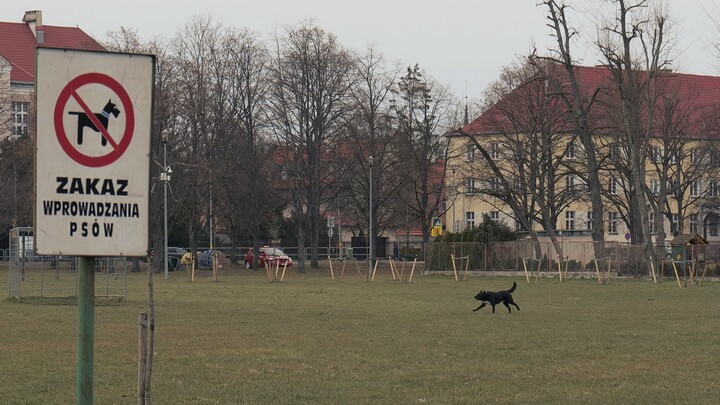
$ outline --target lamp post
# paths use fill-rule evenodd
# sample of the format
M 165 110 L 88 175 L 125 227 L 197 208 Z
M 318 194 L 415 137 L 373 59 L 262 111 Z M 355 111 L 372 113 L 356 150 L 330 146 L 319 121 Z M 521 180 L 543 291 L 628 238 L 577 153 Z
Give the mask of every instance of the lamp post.
M 169 279 L 168 258 L 168 220 L 167 197 L 167 187 L 172 171 L 167 164 L 167 146 L 166 148 L 168 134 L 165 130 L 162 134 L 163 148 L 163 171 L 161 174 L 161 179 L 163 182 L 163 199 L 164 221 L 164 252 L 163 256 L 164 262 L 164 278 Z
M 373 270 L 373 244 L 374 240 L 373 227 L 373 178 L 372 171 L 374 158 L 371 155 L 368 159 L 369 169 L 369 230 L 368 234 L 369 248 L 369 264 L 368 281 L 372 280 L 371 279 L 371 274 Z

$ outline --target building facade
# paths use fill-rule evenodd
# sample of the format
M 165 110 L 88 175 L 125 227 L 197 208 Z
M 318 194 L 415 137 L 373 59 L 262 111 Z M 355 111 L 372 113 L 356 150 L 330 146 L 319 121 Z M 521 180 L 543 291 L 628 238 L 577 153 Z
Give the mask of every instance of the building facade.
M 594 226 L 590 198 L 588 153 L 594 153 L 602 198 L 605 241 L 631 242 L 638 216 L 630 202 L 633 197 L 629 142 L 626 135 L 620 101 L 608 67 L 576 67 L 581 86 L 581 104 L 587 113 L 586 127 L 592 134 L 592 151 L 585 151 L 568 97 L 570 93 L 562 74 L 554 79 L 536 76 L 512 89 L 476 119 L 458 130 L 448 133 L 448 231 L 456 232 L 478 225 L 486 215 L 519 231 L 527 231 L 528 224 L 539 233 L 552 229 L 556 234 L 589 239 Z M 657 245 L 667 242 L 680 233 L 696 233 L 710 240 L 720 241 L 720 221 L 718 215 L 720 204 L 720 159 L 717 150 L 720 139 L 717 120 L 720 102 L 720 77 L 692 75 L 663 71 L 659 76 L 646 79 L 646 88 L 640 93 L 647 97 L 640 103 L 642 131 L 637 138 L 645 182 L 643 186 L 651 236 Z
M 0 139 L 4 139 L 10 136 L 23 136 L 32 133 L 34 118 L 33 98 L 35 75 L 35 51 L 37 47 L 62 48 L 100 51 L 104 49 L 97 41 L 77 27 L 68 27 L 43 24 L 42 10 L 32 10 L 25 13 L 21 22 L 0 22 L 0 122 L 5 124 L 0 127 Z

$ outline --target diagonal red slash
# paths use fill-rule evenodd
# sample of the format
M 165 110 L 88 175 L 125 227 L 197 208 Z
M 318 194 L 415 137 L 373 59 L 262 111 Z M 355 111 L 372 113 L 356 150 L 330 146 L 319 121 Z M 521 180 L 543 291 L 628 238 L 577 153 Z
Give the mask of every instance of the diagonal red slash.
M 116 150 L 118 146 L 117 144 L 110 135 L 107 130 L 100 122 L 95 115 L 77 93 L 75 88 L 71 93 L 73 97 L 78 103 L 83 110 L 91 121 L 110 145 Z

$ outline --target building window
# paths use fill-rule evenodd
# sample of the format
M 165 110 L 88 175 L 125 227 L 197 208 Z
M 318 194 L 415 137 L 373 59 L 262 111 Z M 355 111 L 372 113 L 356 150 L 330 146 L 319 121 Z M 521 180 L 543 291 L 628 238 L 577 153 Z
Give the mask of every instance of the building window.
M 708 224 L 708 232 L 710 236 L 718 236 L 718 224 L 717 222 L 713 222 Z
M 661 147 L 652 147 L 652 163 L 661 163 L 662 161 L 663 152 Z
M 593 228 L 593 217 L 592 212 L 587 212 L 586 217 L 586 226 L 587 230 L 592 230 Z
M 500 220 L 499 213 L 499 211 L 491 211 L 490 214 L 490 218 L 492 221 L 496 221 L 496 222 Z
M 610 178 L 609 180 L 608 189 L 608 193 L 611 195 L 616 195 L 617 193 L 617 180 L 614 178 Z
M 569 159 L 575 159 L 576 157 L 576 146 L 574 142 L 570 142 L 568 145 L 566 152 L 566 158 Z
M 466 193 L 476 193 L 475 180 L 474 178 L 469 177 L 465 179 L 465 183 Z
M 475 213 L 473 212 L 465 212 L 466 225 L 466 229 L 468 228 L 473 229 L 475 226 Z
M 649 226 L 651 234 L 656 234 L 657 232 L 657 228 L 655 218 L 655 213 L 650 212 L 648 217 L 649 219 Z
M 12 135 L 17 136 L 27 135 L 28 133 L 29 112 L 30 102 L 12 102 L 12 113 L 13 131 Z
M 689 222 L 690 220 L 689 227 L 690 233 L 698 233 L 699 231 L 699 225 L 698 214 L 691 214 L 689 217 Z
M 575 188 L 575 176 L 573 175 L 567 175 L 566 178 L 566 186 L 567 192 L 573 192 Z
M 522 225 L 521 221 L 517 218 L 515 218 L 515 231 L 522 231 Z
M 678 233 L 679 229 L 679 214 L 672 214 L 671 225 L 671 234 L 675 235 Z
M 691 148 L 689 152 L 689 157 L 690 163 L 699 163 L 699 154 L 697 148 Z
M 698 197 L 700 194 L 701 187 L 700 180 L 698 179 L 696 180 L 695 180 L 691 183 L 690 192 L 691 197 Z
M 661 183 L 659 179 L 651 179 L 650 184 L 650 190 L 653 196 L 654 195 L 658 195 L 660 191 L 661 186 L 660 188 Z
M 609 212 L 608 215 L 609 222 L 608 223 L 608 232 L 611 234 L 618 234 L 618 213 L 616 212 Z
M 566 219 L 566 223 L 565 228 L 567 230 L 574 230 L 575 228 L 575 211 L 566 211 L 565 215 Z
M 718 186 L 718 182 L 716 181 L 710 181 L 707 188 L 708 197 L 716 197 L 720 196 L 720 189 Z
M 496 192 L 500 189 L 500 178 L 498 177 L 494 177 L 489 180 L 489 186 L 491 191 Z
M 500 158 L 500 144 L 497 142 L 494 142 L 490 143 L 490 155 L 493 160 L 501 159 Z
M 476 149 L 474 144 L 470 143 L 466 145 L 466 160 L 469 161 L 473 161 L 475 158 L 475 153 Z

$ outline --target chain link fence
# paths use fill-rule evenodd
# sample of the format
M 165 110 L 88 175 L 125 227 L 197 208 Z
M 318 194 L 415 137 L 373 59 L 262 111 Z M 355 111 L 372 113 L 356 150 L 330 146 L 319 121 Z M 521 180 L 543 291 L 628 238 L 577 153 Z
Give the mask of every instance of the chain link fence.
M 8 270 L 8 296 L 14 298 L 41 297 L 76 297 L 78 293 L 77 262 L 76 256 L 40 256 L 34 254 L 32 228 L 24 227 L 10 230 Z M 128 260 L 123 257 L 98 257 L 95 261 L 95 297 L 127 299 L 128 291 Z
M 560 241 L 564 258 L 559 258 L 556 250 L 552 243 L 543 241 L 536 244 L 526 239 L 517 241 L 488 243 L 458 242 L 439 242 L 430 244 L 431 262 L 430 271 L 453 271 L 452 257 L 456 260 L 456 269 L 468 267 L 469 271 L 524 271 L 524 262 L 528 269 L 545 273 L 557 273 L 561 267 L 564 272 L 596 272 L 596 260 L 601 272 L 610 266 L 612 273 L 622 276 L 644 277 L 651 274 L 649 263 L 642 246 L 616 242 L 605 242 L 601 247 L 590 241 Z M 720 277 L 720 244 L 703 245 L 664 246 L 656 247 L 656 256 L 659 260 L 656 273 L 664 277 L 674 276 L 673 262 L 682 275 L 687 274 L 688 268 L 692 265 L 698 274 L 702 273 L 707 277 Z

